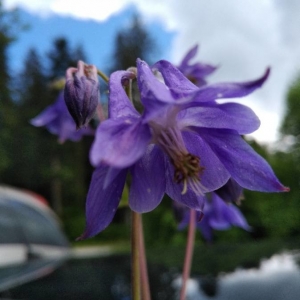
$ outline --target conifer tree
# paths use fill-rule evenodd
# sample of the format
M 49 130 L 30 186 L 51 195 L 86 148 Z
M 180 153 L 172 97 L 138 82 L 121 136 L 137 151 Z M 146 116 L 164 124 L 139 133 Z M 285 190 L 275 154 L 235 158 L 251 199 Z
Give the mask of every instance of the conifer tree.
M 0 132 L 0 181 L 6 183 L 11 183 L 7 180 L 5 172 L 9 170 L 13 161 L 13 157 L 12 152 L 13 134 L 16 130 L 18 126 L 18 117 L 14 109 L 15 104 L 12 100 L 11 91 L 10 89 L 11 81 L 8 64 L 8 50 L 13 41 L 15 40 L 21 25 L 18 19 L 17 11 L 8 12 L 3 9 L 2 1 L 0 0 L 0 71 Z
M 112 57 L 112 64 L 110 68 L 111 71 L 126 69 L 129 67 L 136 65 L 136 59 L 139 58 L 145 60 L 150 64 L 157 53 L 157 47 L 154 40 L 146 29 L 142 23 L 141 19 L 136 15 L 135 15 L 132 20 L 131 26 L 120 31 L 117 35 L 115 39 L 114 51 Z

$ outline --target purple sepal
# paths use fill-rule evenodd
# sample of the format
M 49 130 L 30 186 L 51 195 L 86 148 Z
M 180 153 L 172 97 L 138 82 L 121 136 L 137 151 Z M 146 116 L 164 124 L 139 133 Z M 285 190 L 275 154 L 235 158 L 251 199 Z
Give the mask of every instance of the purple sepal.
M 196 130 L 205 140 L 216 154 L 234 180 L 241 186 L 246 189 L 264 192 L 284 192 L 289 191 L 289 188 L 283 186 L 278 180 L 269 164 L 246 143 L 241 136 L 234 131 L 230 130 L 207 130 L 203 128 Z
M 85 239 L 94 236 L 107 227 L 111 222 L 115 214 L 121 198 L 126 178 L 127 170 L 125 169 L 116 176 L 114 181 L 109 184 L 104 189 L 104 183 L 108 169 L 108 166 L 100 165 L 95 170 L 93 174 L 88 193 L 86 203 L 86 227 L 84 233 L 77 239 L 80 240 Z
M 151 139 L 151 135 L 149 127 L 147 124 L 141 124 L 141 120 L 131 117 L 121 117 L 116 119 L 109 119 L 100 124 L 97 129 L 95 139 L 90 152 L 90 158 L 92 165 L 97 166 L 102 162 L 116 168 L 122 168 L 130 166 L 143 156 Z
M 132 177 L 130 190 L 129 197 L 129 205 L 132 210 L 141 213 L 148 212 L 154 209 L 158 206 L 162 199 L 164 195 L 166 187 L 165 168 L 165 161 L 164 156 L 161 150 L 157 146 L 153 145 L 148 146 L 147 150 L 144 156 L 138 161 L 134 165 L 130 170 Z

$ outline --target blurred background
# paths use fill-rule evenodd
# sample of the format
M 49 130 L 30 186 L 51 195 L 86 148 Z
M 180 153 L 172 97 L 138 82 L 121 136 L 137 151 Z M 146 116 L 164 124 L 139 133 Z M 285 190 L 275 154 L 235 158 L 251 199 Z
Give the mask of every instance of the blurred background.
M 11 299 L 40 299 L 42 294 L 44 299 L 128 299 L 130 276 L 129 251 L 130 225 L 128 207 L 121 207 L 110 226 L 95 238 L 81 242 L 74 241 L 83 231 L 85 223 L 84 209 L 85 199 L 93 169 L 90 165 L 88 155 L 93 138 L 87 135 L 79 142 L 58 143 L 57 138 L 44 128 L 35 128 L 28 122 L 57 99 L 59 91 L 53 87 L 53 82 L 63 77 L 67 68 L 75 65 L 79 59 L 95 65 L 106 74 L 134 65 L 138 56 L 150 64 L 160 59 L 167 59 L 178 65 L 188 50 L 198 43 L 200 47 L 195 60 L 218 66 L 217 70 L 208 78 L 209 82 L 250 80 L 259 77 L 267 67 L 271 66 L 271 75 L 263 88 L 240 101 L 253 109 L 261 120 L 261 128 L 246 139 L 256 151 L 268 160 L 281 182 L 292 189 L 289 193 L 269 194 L 245 191 L 245 198 L 240 208 L 252 229 L 249 233 L 237 227 L 226 231 L 215 231 L 213 242 L 208 244 L 198 231 L 192 273 L 197 280 L 197 290 L 206 290 L 193 299 L 218 296 L 218 281 L 224 272 L 232 272 L 237 268 L 268 268 L 260 263 L 262 258 L 270 259 L 270 265 L 293 272 L 293 278 L 300 279 L 297 265 L 292 263 L 300 246 L 300 202 L 299 197 L 300 153 L 299 143 L 300 121 L 300 2 L 296 0 L 284 1 L 274 0 L 237 2 L 232 0 L 214 1 L 195 0 L 177 1 L 116 0 L 112 1 L 48 0 L 0 0 L 0 186 L 30 191 L 42 196 L 48 209 L 56 214 L 49 217 L 64 237 L 58 240 L 38 240 L 39 244 L 53 244 L 67 250 L 55 263 L 65 261 L 64 266 L 52 265 L 51 274 L 39 280 L 39 276 L 1 287 L 1 283 L 13 274 L 33 271 L 16 269 L 4 263 L 0 268 L 0 296 Z M 153 299 L 172 299 L 176 293 L 176 279 L 181 270 L 185 246 L 186 231 L 178 231 L 170 200 L 166 198 L 158 208 L 144 216 L 145 239 L 148 250 L 151 286 L 154 292 Z M 299 299 L 300 291 L 297 282 L 294 288 L 284 299 Z M 236 299 L 277 299 L 266 290 L 262 298 L 241 296 Z M 5 237 L 0 235 L 0 245 L 18 243 Z M 27 247 L 26 262 L 37 259 L 29 255 L 32 249 Z M 3 199 L 17 199 L 24 196 L 16 195 L 7 197 L 7 192 Z M 282 285 L 286 287 L 292 281 L 285 276 Z M 124 266 L 118 275 L 112 271 L 120 265 Z M 6 261 L 5 252 L 0 252 L 0 261 Z M 21 243 L 30 244 L 25 238 Z M 292 253 L 292 260 L 285 253 Z M 114 253 L 114 258 L 106 255 Z

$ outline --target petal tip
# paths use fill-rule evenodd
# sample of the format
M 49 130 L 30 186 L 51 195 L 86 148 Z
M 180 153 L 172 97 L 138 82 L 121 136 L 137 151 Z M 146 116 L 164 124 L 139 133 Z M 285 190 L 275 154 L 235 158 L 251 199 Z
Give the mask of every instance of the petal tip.
M 76 242 L 81 241 L 85 239 L 84 236 L 85 235 L 82 235 L 78 237 L 75 239 Z
M 271 67 L 267 67 L 267 68 L 263 77 L 265 79 L 267 79 L 269 76 L 271 71 Z
M 85 240 L 89 238 L 91 238 L 98 234 L 101 231 L 97 232 L 94 232 L 90 231 L 90 233 L 88 229 L 86 229 L 80 236 L 75 239 L 76 242 Z
M 85 233 L 87 232 L 84 232 L 84 233 L 80 235 L 80 236 L 75 239 L 76 242 L 85 240 L 86 239 L 90 237 Z
M 290 190 L 290 188 L 288 187 L 283 186 L 281 190 L 283 192 L 289 192 Z

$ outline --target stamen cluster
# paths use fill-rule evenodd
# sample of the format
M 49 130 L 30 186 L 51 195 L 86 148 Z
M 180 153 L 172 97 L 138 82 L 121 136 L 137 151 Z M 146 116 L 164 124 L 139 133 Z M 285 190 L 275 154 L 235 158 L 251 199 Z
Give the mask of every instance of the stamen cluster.
M 180 183 L 184 183 L 184 188 L 182 194 L 186 193 L 187 189 L 187 185 L 190 184 L 191 186 L 197 194 L 202 194 L 205 192 L 198 187 L 200 183 L 201 177 L 205 168 L 200 165 L 200 158 L 196 156 L 189 153 L 183 153 L 182 155 L 177 157 L 176 160 L 172 160 L 175 169 L 174 174 L 174 181 L 179 184 Z

